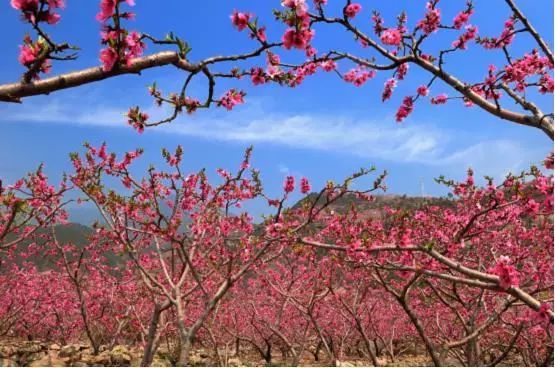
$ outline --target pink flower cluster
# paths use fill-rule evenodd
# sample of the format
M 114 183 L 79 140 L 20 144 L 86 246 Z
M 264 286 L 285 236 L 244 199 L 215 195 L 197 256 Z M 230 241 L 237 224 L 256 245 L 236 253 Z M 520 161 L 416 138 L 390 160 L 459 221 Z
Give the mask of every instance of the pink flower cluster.
M 146 46 L 142 39 L 141 35 L 136 31 L 131 32 L 114 26 L 105 25 L 101 34 L 101 43 L 108 46 L 100 51 L 100 60 L 103 66 L 103 71 L 110 71 L 120 62 L 127 66 L 131 65 L 133 59 L 141 56 Z M 97 16 L 97 20 L 103 23 L 113 17 L 116 13 L 116 9 L 119 5 L 119 3 L 124 1 L 131 6 L 135 5 L 134 0 L 102 0 L 100 5 L 101 11 Z M 128 12 L 119 13 L 119 18 L 130 19 L 135 15 Z
M 540 77 L 539 82 L 538 80 L 539 85 L 538 89 L 541 94 L 552 93 L 554 92 L 554 81 L 550 74 L 546 73 Z
M 543 93 L 548 92 L 553 92 L 553 81 L 550 75 L 545 72 L 554 68 L 548 58 L 540 55 L 536 49 L 532 53 L 526 54 L 520 59 L 516 60 L 511 64 L 506 66 L 504 71 L 503 80 L 507 83 L 516 83 L 516 90 L 520 92 L 524 92 L 526 88 L 526 78 L 536 75 L 540 75 L 544 78 L 543 83 L 540 83 L 540 92 L 542 92 L 542 85 L 543 87 Z
M 348 5 L 347 5 L 344 10 L 344 15 L 348 18 L 353 18 L 362 10 L 362 6 L 358 3 L 352 3 Z
M 536 323 L 549 323 L 551 320 L 551 314 L 550 316 L 551 306 L 547 303 L 541 303 L 540 307 L 536 313 L 534 314 L 534 318 L 533 318 Z
M 315 7 L 317 7 L 317 8 L 327 4 L 327 0 L 313 0 Z
M 404 80 L 409 68 L 409 64 L 405 62 L 406 63 L 402 63 L 396 70 L 395 75 L 398 81 L 399 80 Z
M 428 86 L 422 85 L 417 88 L 417 93 L 418 95 L 423 97 L 428 96 L 429 92 Z
M 256 21 L 252 22 L 251 21 L 254 17 L 252 13 L 239 12 L 235 10 L 230 17 L 230 18 L 234 27 L 236 27 L 238 31 L 242 31 L 247 28 L 250 29 L 250 38 L 257 39 L 262 42 L 267 42 L 267 37 L 265 31 L 267 31 L 265 27 L 256 28 Z
M 294 191 L 295 187 L 295 180 L 293 176 L 287 176 L 284 182 L 284 189 L 285 193 L 290 193 Z
M 254 85 L 260 85 L 266 83 L 266 75 L 263 69 L 259 67 L 255 67 L 257 68 L 252 68 L 250 73 L 251 75 L 251 80 Z
M 300 189 L 302 194 L 306 194 L 310 192 L 311 190 L 311 186 L 307 178 L 303 177 L 302 177 L 300 181 Z
M 283 186 L 284 192 L 287 194 L 293 192 L 295 189 L 295 177 L 290 175 L 285 178 Z M 307 178 L 303 177 L 300 180 L 300 190 L 302 194 L 306 194 L 310 192 L 311 188 L 311 186 Z
M 251 14 L 234 11 L 230 17 L 233 25 L 240 31 L 241 31 L 248 27 L 251 16 Z
M 133 107 L 127 112 L 128 124 L 130 125 L 134 128 L 140 133 L 144 132 L 145 124 L 150 116 L 146 113 L 140 111 L 139 107 Z
M 130 6 L 135 6 L 135 0 L 101 0 L 100 5 L 100 12 L 97 14 L 96 19 L 101 22 L 105 22 L 116 14 L 116 8 L 119 4 L 119 3 L 124 1 Z M 134 16 L 130 13 L 120 14 L 124 18 L 131 18 Z
M 414 100 L 411 96 L 407 96 L 405 97 L 404 97 L 403 101 L 396 114 L 396 121 L 398 122 L 402 122 L 413 110 L 413 104 Z
M 436 8 L 436 5 L 439 0 L 433 0 L 426 3 L 427 12 L 424 19 L 420 20 L 417 24 L 417 28 L 422 30 L 426 34 L 428 35 L 438 30 L 440 25 L 441 17 L 440 10 Z
M 543 164 L 547 169 L 552 170 L 554 169 L 554 164 L 555 158 L 553 150 L 548 156 L 544 159 Z
M 330 59 L 323 61 L 320 64 L 320 65 L 324 71 L 329 72 L 335 70 L 337 67 L 337 65 L 335 61 Z
M 467 43 L 472 40 L 477 38 L 478 34 L 478 29 L 476 26 L 472 25 L 467 25 L 465 28 L 465 32 L 456 40 L 452 43 L 453 48 L 457 48 L 465 50 L 467 47 Z
M 461 29 L 466 23 L 468 23 L 470 17 L 474 12 L 472 8 L 470 8 L 466 10 L 459 13 L 454 17 L 453 22 L 453 27 L 457 29 Z
M 400 31 L 398 29 L 394 28 L 390 28 L 383 31 L 380 37 L 381 41 L 386 45 L 399 46 L 401 43 L 402 39 L 402 35 Z
M 393 78 L 391 78 L 386 81 L 384 85 L 384 89 L 382 93 L 382 102 L 388 100 L 392 95 L 394 89 L 397 85 L 397 80 Z
M 233 109 L 236 105 L 245 103 L 244 102 L 244 96 L 246 95 L 245 92 L 241 91 L 237 91 L 236 89 L 231 89 L 224 94 L 218 102 L 218 106 L 221 106 L 225 108 L 229 111 Z
M 140 34 L 134 31 L 128 34 L 124 37 L 120 37 L 119 35 L 126 32 L 113 30 L 102 33 L 102 43 L 110 46 L 101 50 L 100 59 L 103 65 L 103 70 L 108 71 L 112 70 L 119 60 L 122 60 L 125 65 L 130 66 L 133 59 L 141 56 L 146 45 L 142 42 Z M 121 55 L 118 55 L 117 48 L 118 42 Z
M 55 9 L 65 7 L 65 0 L 11 0 L 11 6 L 16 9 L 21 11 L 23 18 L 33 24 L 44 21 L 52 25 L 58 23 L 61 17 L 58 13 L 54 12 Z
M 314 50 L 309 46 L 315 34 L 314 30 L 310 29 L 310 19 L 308 13 L 308 7 L 306 4 L 305 0 L 284 0 L 281 4 L 283 7 L 288 8 L 292 11 L 292 15 L 283 20 L 290 28 L 287 29 L 282 37 L 283 46 L 287 49 L 295 48 L 307 51 L 307 55 L 314 54 Z
M 32 41 L 28 35 L 24 40 L 24 44 L 20 46 L 20 53 L 18 59 L 21 64 L 30 69 L 37 60 L 38 60 L 39 56 L 43 53 L 47 46 L 44 42 L 40 40 L 36 42 L 32 42 Z M 39 79 L 39 73 L 48 73 L 51 69 L 52 66 L 49 59 L 46 58 L 41 60 L 41 65 L 32 73 L 31 78 L 34 79 Z
M 301 17 L 305 15 L 308 11 L 308 7 L 305 0 L 283 0 L 281 3 L 282 6 L 293 10 L 297 16 Z
M 497 261 L 496 265 L 492 268 L 489 271 L 499 277 L 499 286 L 503 289 L 507 289 L 511 287 L 519 287 L 519 276 L 518 272 L 515 268 L 511 263 L 509 257 L 505 256 L 501 256 Z
M 504 23 L 504 28 L 501 34 L 498 38 L 493 37 L 491 38 L 484 38 L 477 41 L 487 49 L 496 49 L 505 47 L 509 45 L 513 42 L 515 33 L 514 32 L 515 21 L 512 17 Z
M 294 28 L 289 28 L 284 34 L 282 38 L 283 45 L 287 49 L 295 48 L 300 49 L 306 49 L 312 39 L 314 35 L 314 30 L 306 29 L 298 30 Z
M 431 98 L 431 103 L 435 105 L 445 104 L 447 102 L 448 98 L 447 94 L 441 94 L 437 96 Z
M 343 78 L 346 82 L 351 83 L 358 87 L 363 85 L 368 80 L 375 77 L 377 71 L 373 70 L 368 70 L 362 67 L 358 67 L 352 69 L 344 74 Z

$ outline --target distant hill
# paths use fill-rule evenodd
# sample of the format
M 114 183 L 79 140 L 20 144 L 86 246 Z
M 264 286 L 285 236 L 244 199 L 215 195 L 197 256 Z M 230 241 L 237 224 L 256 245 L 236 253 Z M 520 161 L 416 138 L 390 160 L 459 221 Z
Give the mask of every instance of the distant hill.
M 383 213 L 384 207 L 388 207 L 398 209 L 414 210 L 425 206 L 432 205 L 443 207 L 450 207 L 454 204 L 453 200 L 445 197 L 415 197 L 404 195 L 375 195 L 373 200 L 369 202 L 358 198 L 353 194 L 347 194 L 330 205 L 329 209 L 339 213 L 346 213 L 354 205 L 360 214 L 376 217 Z M 292 208 L 297 208 L 303 205 L 307 202 L 313 202 L 317 197 L 317 193 L 312 193 L 295 204 Z M 325 201 L 321 198 L 319 202 L 322 203 Z
M 67 223 L 69 224 L 57 225 L 54 228 L 55 233 L 58 240 L 61 244 L 70 243 L 75 245 L 79 248 L 86 246 L 89 242 L 89 237 L 95 232 L 92 228 L 81 224 L 73 223 Z M 41 271 L 49 269 L 55 266 L 52 257 L 40 254 L 36 256 L 29 257 L 27 260 L 35 264 Z M 105 255 L 110 265 L 114 266 L 122 263 L 123 260 L 121 256 L 112 252 L 109 252 Z M 30 242 L 31 241 L 23 241 L 17 245 L 17 249 L 23 252 Z M 44 233 L 51 230 L 49 229 L 41 229 L 36 232 L 39 234 Z M 21 261 L 21 258 L 15 261 Z
M 385 206 L 398 209 L 417 209 L 427 205 L 435 205 L 443 207 L 448 207 L 453 206 L 453 200 L 448 198 L 436 197 L 414 197 L 403 195 L 380 195 L 374 196 L 374 200 L 370 202 L 359 199 L 355 195 L 349 194 L 338 200 L 328 208 L 338 213 L 346 213 L 352 206 L 356 207 L 359 213 L 363 216 L 368 216 L 377 218 L 383 215 L 383 210 Z M 82 247 L 88 244 L 89 238 L 94 232 L 92 228 L 79 223 L 69 223 L 62 225 L 56 225 L 55 230 L 56 236 L 61 243 L 71 243 L 76 245 Z M 53 267 L 53 261 L 45 256 L 39 256 L 28 259 L 37 265 L 42 271 Z M 110 252 L 106 256 L 111 265 L 115 265 L 124 263 L 121 255 Z M 296 203 L 292 208 L 298 208 L 308 202 L 315 200 L 317 193 L 312 193 L 307 196 Z M 22 252 L 30 242 L 23 242 L 17 246 Z M 190 220 L 183 225 L 184 226 L 190 222 Z M 40 230 L 43 232 L 51 230 Z

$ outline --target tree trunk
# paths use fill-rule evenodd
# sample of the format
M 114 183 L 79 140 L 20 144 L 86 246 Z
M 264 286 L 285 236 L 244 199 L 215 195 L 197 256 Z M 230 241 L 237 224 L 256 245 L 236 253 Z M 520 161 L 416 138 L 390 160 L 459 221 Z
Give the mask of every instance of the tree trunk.
M 151 365 L 156 351 L 157 345 L 156 343 L 158 335 L 158 326 L 161 314 L 165 308 L 159 304 L 155 304 L 154 309 L 149 326 L 148 333 L 144 349 L 144 353 L 140 365 L 143 367 L 147 367 Z
M 192 347 L 192 340 L 190 336 L 188 335 L 182 336 L 180 333 L 181 343 L 178 360 L 176 366 L 180 367 L 184 367 L 188 366 L 190 352 Z
M 419 335 L 423 341 L 428 352 L 435 366 L 443 366 L 442 360 L 436 351 L 431 340 L 427 336 L 425 332 L 423 327 L 417 317 L 409 306 L 406 300 L 398 297 L 396 298 L 403 308 L 407 314 L 417 331 Z

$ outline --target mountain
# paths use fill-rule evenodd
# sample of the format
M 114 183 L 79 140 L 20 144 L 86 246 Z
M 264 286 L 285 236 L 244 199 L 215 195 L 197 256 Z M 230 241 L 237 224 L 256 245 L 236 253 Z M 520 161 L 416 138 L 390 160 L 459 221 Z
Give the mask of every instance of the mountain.
M 414 210 L 425 206 L 432 205 L 443 207 L 452 207 L 454 203 L 453 200 L 445 197 L 415 197 L 404 195 L 375 195 L 372 201 L 363 200 L 352 194 L 347 194 L 330 205 L 328 208 L 338 213 L 346 213 L 354 205 L 360 214 L 376 217 L 380 216 L 383 212 L 384 207 L 388 207 L 397 209 Z M 292 208 L 298 208 L 308 202 L 313 202 L 317 197 L 318 193 L 312 193 L 307 196 L 295 204 Z M 319 203 L 324 204 L 324 199 L 320 198 Z

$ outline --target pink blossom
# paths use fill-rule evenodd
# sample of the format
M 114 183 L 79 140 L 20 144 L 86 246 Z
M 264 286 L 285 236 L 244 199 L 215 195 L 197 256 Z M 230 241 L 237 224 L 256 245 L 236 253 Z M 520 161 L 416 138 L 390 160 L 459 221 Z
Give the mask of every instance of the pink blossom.
M 310 192 L 311 188 L 310 184 L 307 178 L 303 177 L 300 181 L 300 189 L 302 194 L 306 194 Z
M 504 29 L 499 37 L 485 38 L 478 40 L 479 43 L 483 45 L 487 49 L 494 49 L 506 47 L 512 43 L 514 39 L 514 20 L 510 17 L 504 24 Z
M 50 8 L 64 8 L 65 6 L 65 0 L 49 0 L 47 1 Z
M 305 0 L 284 0 L 281 2 L 281 6 L 289 8 L 295 11 L 295 14 L 300 17 L 305 15 L 306 14 L 308 10 L 308 6 L 306 4 Z
M 127 112 L 128 124 L 136 129 L 138 133 L 143 133 L 145 126 L 145 124 L 149 118 L 148 114 L 140 111 L 139 107 L 133 107 Z M 132 158 L 136 157 L 137 153 L 133 152 L 129 152 L 131 153 L 126 154 L 126 159 L 125 164 L 128 164 Z
M 369 71 L 363 68 L 355 68 L 346 73 L 343 77 L 345 81 L 353 84 L 358 87 L 362 86 L 368 80 L 374 77 L 377 73 L 373 70 Z
M 344 15 L 349 18 L 353 18 L 362 10 L 362 6 L 358 3 L 350 3 L 344 10 Z
M 241 31 L 247 27 L 249 23 L 251 15 L 247 13 L 237 12 L 239 11 L 234 11 L 230 17 L 233 24 L 239 31 Z
M 397 85 L 397 81 L 393 78 L 391 78 L 386 81 L 384 85 L 384 89 L 382 93 L 382 101 L 385 101 L 389 99 L 392 95 L 393 90 L 396 86 Z
M 224 94 L 218 103 L 218 106 L 222 106 L 228 110 L 232 110 L 236 105 L 245 103 L 244 102 L 244 98 L 245 94 L 244 92 L 235 90 L 236 89 L 231 89 Z
M 329 72 L 334 70 L 337 68 L 337 64 L 332 60 L 325 60 L 320 63 L 320 65 L 324 71 L 325 71 Z
M 404 80 L 409 68 L 409 64 L 407 63 L 403 63 L 397 68 L 396 72 L 396 76 L 397 80 Z
M 101 0 L 100 5 L 100 12 L 96 15 L 96 19 L 100 22 L 104 22 L 113 16 L 114 16 L 116 7 L 118 3 L 123 0 Z M 135 6 L 135 1 L 133 0 L 124 0 L 130 6 Z
M 118 55 L 116 51 L 112 47 L 108 47 L 101 50 L 100 56 L 100 60 L 103 66 L 103 70 L 106 71 L 111 71 L 114 67 L 116 63 L 118 60 Z
M 143 54 L 145 46 L 141 39 L 141 35 L 137 32 L 133 31 L 126 36 L 125 40 L 126 54 L 125 52 L 126 63 L 129 65 L 132 59 L 139 57 Z
M 546 168 L 550 170 L 553 170 L 554 166 L 554 153 L 553 151 L 544 159 L 543 163 Z
M 260 41 L 262 42 L 266 42 L 267 40 L 266 29 L 265 27 L 261 27 L 257 29 L 256 34 L 257 35 L 251 34 L 251 37 L 256 38 Z
M 279 55 L 269 52 L 267 54 L 267 63 L 271 65 L 275 66 L 280 64 L 280 59 Z
M 441 94 L 437 96 L 431 98 L 431 103 L 435 105 L 444 104 L 447 102 L 448 98 L 447 94 Z
M 463 25 L 465 25 L 468 21 L 470 17 L 473 13 L 472 9 L 468 10 L 466 10 L 457 14 L 454 18 L 453 21 L 453 27 L 457 29 L 461 29 Z
M 545 76 L 542 81 L 540 76 L 540 92 L 544 93 L 552 91 L 552 80 L 546 71 L 553 68 L 548 58 L 540 55 L 536 49 L 532 53 L 526 54 L 520 59 L 513 61 L 513 63 L 506 66 L 504 71 L 503 80 L 507 83 L 516 83 L 516 90 L 520 92 L 525 91 L 527 78 L 537 75 Z
M 476 26 L 470 25 L 465 26 L 465 31 L 457 40 L 453 41 L 452 46 L 455 48 L 466 49 L 467 47 L 467 43 L 472 40 L 477 38 L 478 34 L 478 29 Z
M 390 28 L 383 31 L 380 37 L 381 40 L 383 44 L 397 46 L 401 44 L 402 38 L 401 32 L 397 29 L 395 28 Z
M 550 305 L 547 303 L 542 303 L 539 308 L 537 312 L 535 312 L 533 320 L 537 323 L 549 323 L 551 319 L 550 310 Z
M 424 96 L 422 97 L 428 96 L 429 92 L 428 86 L 422 85 L 417 88 L 417 94 L 420 96 Z
M 306 29 L 301 30 L 297 30 L 294 28 L 290 28 L 283 34 L 282 40 L 286 49 L 290 49 L 293 47 L 299 49 L 305 49 L 310 41 L 312 40 L 315 31 Z
M 11 6 L 16 9 L 24 11 L 34 11 L 38 10 L 39 0 L 11 0 Z
M 492 268 L 490 270 L 491 273 L 497 275 L 499 278 L 499 286 L 503 289 L 507 289 L 511 287 L 518 287 L 519 283 L 519 277 L 518 272 L 513 265 L 510 264 L 510 258 L 506 256 L 501 256 L 497 261 L 496 265 Z
M 412 230 L 410 229 L 405 229 L 402 234 L 399 244 L 401 247 L 405 247 L 411 245 L 412 241 Z
M 441 14 L 439 9 L 435 8 L 435 2 L 428 2 L 426 6 L 428 10 L 426 14 L 424 19 L 419 21 L 416 27 L 420 29 L 426 34 L 430 34 L 437 31 L 440 25 L 441 18 Z
M 396 121 L 399 122 L 403 121 L 413 110 L 413 101 L 412 97 L 408 96 L 406 96 L 403 100 L 403 101 L 396 114 Z
M 100 5 L 100 12 L 97 14 L 96 19 L 101 22 L 103 22 L 107 20 L 113 16 L 115 12 L 116 4 L 118 0 L 101 0 Z
M 550 74 L 546 73 L 540 77 L 538 90 L 541 94 L 552 93 L 554 92 L 554 81 Z
M 57 24 L 61 18 L 60 14 L 49 12 L 47 12 L 45 16 L 45 19 L 48 24 L 53 25 Z
M 287 176 L 284 182 L 284 191 L 287 193 L 293 192 L 295 187 L 295 180 L 293 176 Z
M 20 46 L 19 62 L 24 65 L 27 66 L 33 63 L 36 59 L 40 51 L 40 49 L 29 44 L 25 44 L 25 45 Z
M 264 72 L 261 68 L 258 67 L 256 68 L 251 69 L 251 78 L 252 82 L 254 85 L 258 85 L 266 83 L 265 73 Z

